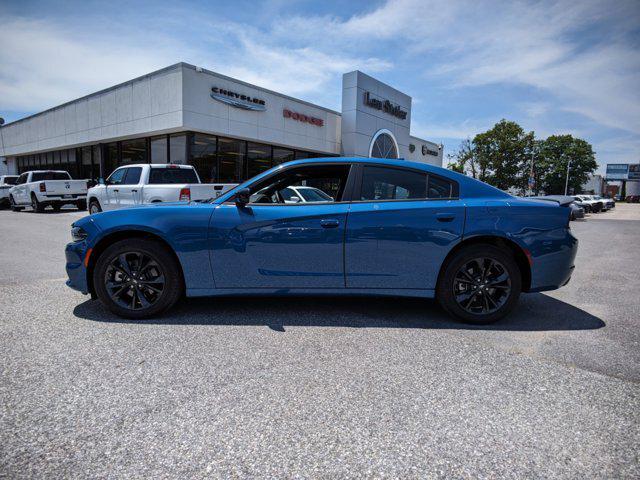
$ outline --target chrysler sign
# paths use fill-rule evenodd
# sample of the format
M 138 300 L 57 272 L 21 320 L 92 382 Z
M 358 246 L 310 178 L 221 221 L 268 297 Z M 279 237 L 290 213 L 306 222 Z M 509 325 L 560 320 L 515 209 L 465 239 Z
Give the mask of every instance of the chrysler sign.
M 266 103 L 264 100 L 247 95 L 231 91 L 223 88 L 213 87 L 211 90 L 211 97 L 219 101 L 238 108 L 255 111 L 266 111 Z

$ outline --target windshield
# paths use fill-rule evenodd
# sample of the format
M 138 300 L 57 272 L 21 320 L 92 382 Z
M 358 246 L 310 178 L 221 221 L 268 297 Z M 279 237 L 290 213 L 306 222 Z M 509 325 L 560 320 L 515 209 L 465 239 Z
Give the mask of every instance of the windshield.
M 148 184 L 182 184 L 187 183 L 196 184 L 200 183 L 198 178 L 194 169 L 178 168 L 151 168 Z
M 299 194 L 303 197 L 306 202 L 320 202 L 333 201 L 333 198 L 321 191 L 317 189 L 305 188 L 298 188 L 297 190 Z
M 32 182 L 54 180 L 70 180 L 71 178 L 68 172 L 47 171 L 45 172 L 33 172 L 31 180 Z
M 18 177 L 16 176 L 5 176 L 4 179 L 4 183 L 10 185 L 15 185 Z

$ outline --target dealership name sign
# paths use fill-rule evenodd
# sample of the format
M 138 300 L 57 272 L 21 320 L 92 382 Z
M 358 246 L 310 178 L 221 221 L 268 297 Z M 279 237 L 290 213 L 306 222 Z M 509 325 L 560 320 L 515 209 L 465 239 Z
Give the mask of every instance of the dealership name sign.
M 249 95 L 239 93 L 218 87 L 213 87 L 211 90 L 211 97 L 219 101 L 238 108 L 256 111 L 266 111 L 266 101 Z
M 364 94 L 364 104 L 372 108 L 383 111 L 387 113 L 403 120 L 406 119 L 408 112 L 398 105 L 394 104 L 388 100 L 384 99 L 380 99 L 373 96 L 370 92 L 366 91 Z
M 324 125 L 324 120 L 319 118 L 291 111 L 287 109 L 283 109 L 283 114 L 284 118 L 288 118 L 302 122 L 309 123 L 321 127 Z

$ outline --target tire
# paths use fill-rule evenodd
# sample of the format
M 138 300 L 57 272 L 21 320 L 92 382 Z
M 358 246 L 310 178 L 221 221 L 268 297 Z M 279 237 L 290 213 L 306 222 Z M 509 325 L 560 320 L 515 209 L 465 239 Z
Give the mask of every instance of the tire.
M 33 211 L 37 213 L 41 213 L 43 212 L 45 207 L 38 201 L 36 196 L 32 195 L 32 199 L 31 205 L 33 209 Z
M 121 317 L 137 320 L 156 316 L 172 307 L 182 295 L 184 288 L 180 266 L 172 254 L 161 244 L 153 240 L 135 239 L 122 240 L 113 244 L 99 255 L 93 273 L 93 282 L 97 296 L 110 311 Z M 144 266 L 139 273 L 140 262 Z M 164 280 L 163 286 L 160 279 Z
M 82 211 L 87 210 L 87 205 L 86 201 L 82 200 L 80 201 L 78 201 L 76 205 L 77 209 Z
M 476 324 L 487 324 L 492 323 L 508 315 L 517 304 L 521 290 L 521 272 L 511 252 L 489 244 L 479 244 L 463 248 L 452 256 L 443 267 L 436 289 L 436 295 L 439 302 L 445 311 L 455 318 L 467 323 Z M 489 283 L 482 280 L 483 275 L 480 267 L 490 266 L 489 259 L 494 265 L 489 267 L 488 278 L 484 277 Z M 496 288 L 490 288 L 492 277 L 495 282 Z M 475 263 L 475 259 L 486 259 L 480 263 Z M 468 265 L 473 268 L 467 270 Z M 506 275 L 506 280 L 501 280 Z
M 91 200 L 89 204 L 89 213 L 90 215 L 102 212 L 102 208 L 97 200 Z
M 13 212 L 18 212 L 22 211 L 23 208 L 17 205 L 14 200 L 13 196 L 12 195 L 9 197 L 10 207 Z

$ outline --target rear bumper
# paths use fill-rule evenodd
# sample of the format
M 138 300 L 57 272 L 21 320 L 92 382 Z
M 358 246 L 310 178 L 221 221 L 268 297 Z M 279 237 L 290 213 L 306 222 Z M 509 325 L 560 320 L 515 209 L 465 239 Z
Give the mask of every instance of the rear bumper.
M 66 265 L 66 271 L 69 278 L 66 283 L 67 286 L 84 294 L 89 294 L 88 290 L 87 271 L 84 265 L 84 261 L 86 254 L 87 247 L 85 242 L 75 242 L 67 244 L 65 249 Z
M 575 268 L 575 259 L 578 247 L 578 240 L 566 229 L 566 234 L 561 238 L 548 238 L 543 241 L 539 250 L 533 258 L 533 264 L 531 270 L 531 283 L 530 292 L 538 292 L 542 291 L 553 290 L 565 285 L 569 282 Z

